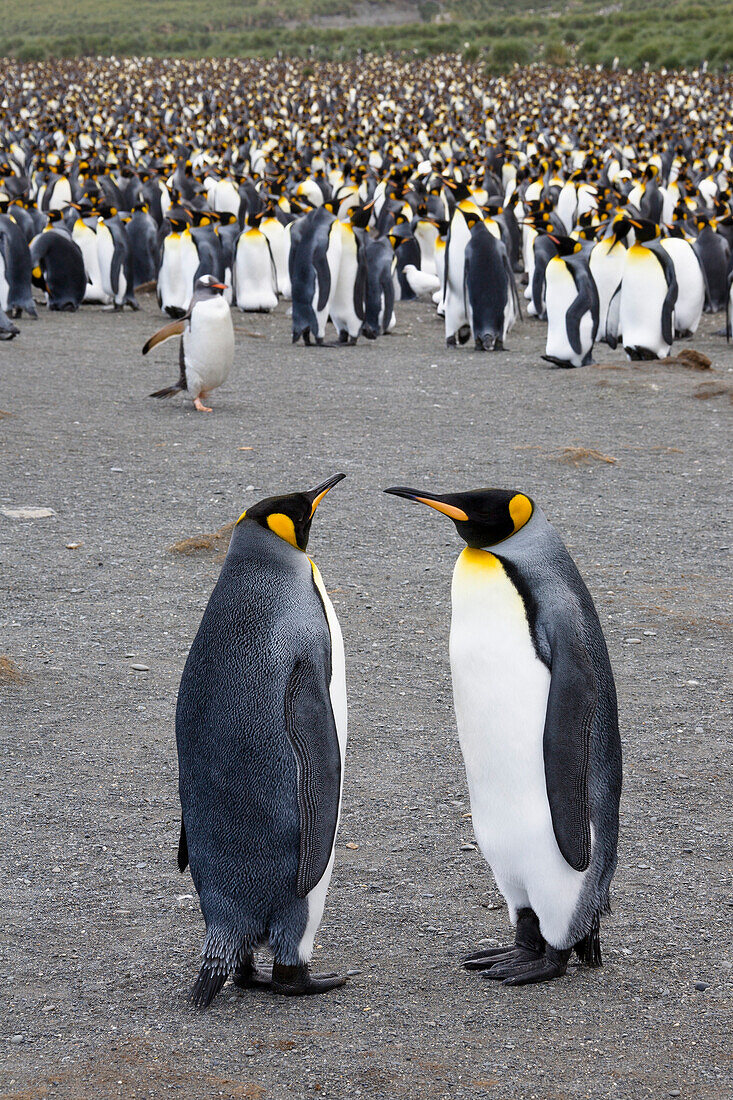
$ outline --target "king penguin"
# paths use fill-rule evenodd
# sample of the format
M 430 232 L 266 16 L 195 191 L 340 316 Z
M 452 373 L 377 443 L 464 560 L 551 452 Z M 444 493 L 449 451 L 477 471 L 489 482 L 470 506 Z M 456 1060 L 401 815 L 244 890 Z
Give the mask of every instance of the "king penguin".
M 273 991 L 290 995 L 323 993 L 345 983 L 345 976 L 310 974 L 309 965 L 332 871 L 343 778 L 347 715 L 344 652 L 339 624 L 317 567 L 305 554 L 312 518 L 321 499 L 346 475 L 338 473 L 313 490 L 266 498 L 248 509 L 235 524 L 227 557 L 186 662 L 178 695 L 176 723 L 182 820 L 178 862 L 181 872 L 189 864 L 206 925 L 203 964 L 190 998 L 196 1006 L 207 1006 L 231 973 L 237 986 L 269 984 Z M 253 950 L 266 941 L 275 955 L 271 974 L 255 967 Z
M 564 974 L 572 949 L 590 966 L 601 965 L 599 919 L 609 908 L 609 888 L 616 864 L 621 772 L 621 754 L 614 680 L 599 619 L 587 588 L 558 533 L 531 499 L 521 492 L 487 489 L 441 495 L 395 486 L 388 493 L 422 503 L 450 517 L 467 545 L 459 557 L 453 574 L 450 655 L 457 726 L 467 774 L 475 836 L 507 904 L 517 933 L 514 946 L 482 951 L 465 959 L 465 967 L 511 986 L 546 981 Z

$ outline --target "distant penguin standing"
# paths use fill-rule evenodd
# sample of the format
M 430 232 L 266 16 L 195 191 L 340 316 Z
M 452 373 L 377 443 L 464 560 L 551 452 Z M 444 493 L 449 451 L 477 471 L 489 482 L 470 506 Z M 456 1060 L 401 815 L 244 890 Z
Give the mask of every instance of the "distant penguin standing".
M 450 517 L 467 545 L 457 561 L 453 575 L 450 655 L 457 726 L 467 775 L 475 837 L 507 902 L 516 933 L 514 946 L 481 950 L 464 961 L 466 968 L 511 986 L 547 981 L 564 974 L 573 948 L 588 966 L 601 965 L 599 918 L 609 910 L 609 887 L 616 865 L 621 772 L 621 751 L 614 680 L 601 627 L 591 596 L 559 535 L 536 505 L 523 493 L 491 489 L 441 495 L 396 486 L 386 492 L 425 504 Z
M 146 355 L 152 348 L 177 335 L 181 336 L 179 357 L 180 375 L 176 384 L 152 393 L 150 397 L 163 398 L 185 391 L 192 398 L 196 409 L 205 412 L 213 411 L 203 403 L 210 392 L 222 384 L 229 376 L 234 354 L 234 333 L 230 309 L 222 294 L 226 287 L 209 274 L 197 281 L 188 313 L 183 317 L 163 327 L 143 347 L 142 354 Z
M 519 301 L 510 261 L 504 244 L 489 231 L 481 217 L 470 211 L 464 211 L 463 215 L 470 233 L 470 238 L 465 248 L 464 259 L 464 276 L 466 313 L 477 350 L 504 350 L 504 341 L 519 314 Z
M 0 265 L 2 272 L 0 279 L 0 308 L 8 311 L 12 317 L 20 317 L 23 310 L 33 318 L 37 318 L 37 311 L 32 295 L 32 264 L 30 250 L 23 230 L 10 214 L 0 214 Z M 18 207 L 9 207 L 10 211 L 15 211 Z
M 336 221 L 329 202 L 312 210 L 292 225 L 289 264 L 292 299 L 292 342 L 297 343 L 300 337 L 307 346 L 314 336 L 317 345 L 323 345 L 330 304 L 340 259 L 341 238 L 339 232 L 333 232 Z
M 697 224 L 699 232 L 693 243 L 693 247 L 698 258 L 705 279 L 706 295 L 705 312 L 713 313 L 726 309 L 727 289 L 727 276 L 731 253 L 727 240 L 716 231 L 714 224 L 708 219 L 699 218 Z
M 680 230 L 660 240 L 661 247 L 668 253 L 673 262 L 678 290 L 674 316 L 675 324 L 675 337 L 680 338 L 692 336 L 697 331 L 704 308 L 705 298 L 705 282 L 701 266 L 693 246 L 682 234 Z
M 545 295 L 548 325 L 544 360 L 564 368 L 584 366 L 592 362 L 592 351 L 599 325 L 599 301 L 598 292 L 589 268 L 587 255 L 583 253 L 581 244 L 569 237 L 552 237 L 559 253 L 548 262 L 545 275 L 546 287 Z
M 237 241 L 234 265 L 234 298 L 236 306 L 242 311 L 261 312 L 268 312 L 277 307 L 277 275 L 269 240 L 260 228 L 262 212 L 250 216 L 249 224 L 245 226 Z
M 365 263 L 359 240 L 350 221 L 337 220 L 332 229 L 332 235 L 338 234 L 340 238 L 339 259 L 338 269 L 329 304 L 330 317 L 337 331 L 339 342 L 355 345 L 361 330 L 364 317 L 365 279 Z
M 165 216 L 171 231 L 165 235 L 161 243 L 157 282 L 157 294 L 160 309 L 172 317 L 179 318 L 186 314 L 192 296 L 195 276 L 199 266 L 199 254 L 189 229 L 188 216 L 185 210 L 179 206 L 171 206 Z
M 626 260 L 626 246 L 623 242 L 631 229 L 631 224 L 627 218 L 620 217 L 615 219 L 610 234 L 595 243 L 589 255 L 589 267 L 598 292 L 599 302 L 599 325 L 597 337 L 599 341 L 606 341 L 608 312 L 611 301 L 621 284 Z
M 615 349 L 620 338 L 629 360 L 664 358 L 670 355 L 675 333 L 674 314 L 678 292 L 674 264 L 670 255 L 661 247 L 659 226 L 648 220 L 630 219 L 636 235 L 636 242 L 628 249 L 622 282 L 609 307 L 607 323 L 607 341 Z
M 375 339 L 395 326 L 394 305 L 395 300 L 392 270 L 395 261 L 392 248 L 386 239 L 373 240 L 365 230 L 358 228 L 354 231 L 361 237 L 365 268 L 365 300 L 362 333 L 366 339 Z
M 176 724 L 182 818 L 178 863 L 181 872 L 189 863 L 206 925 L 203 964 L 190 998 L 199 1007 L 208 1005 L 230 975 L 240 988 L 265 983 L 276 993 L 288 995 L 319 994 L 344 984 L 345 976 L 310 974 L 310 962 L 331 876 L 342 789 L 347 719 L 344 655 L 340 626 L 318 570 L 305 553 L 313 515 L 320 501 L 344 475 L 339 473 L 311 491 L 267 498 L 247 509 L 235 525 L 227 557 L 185 664 L 178 697 Z M 255 967 L 254 950 L 267 942 L 275 955 L 271 974 Z

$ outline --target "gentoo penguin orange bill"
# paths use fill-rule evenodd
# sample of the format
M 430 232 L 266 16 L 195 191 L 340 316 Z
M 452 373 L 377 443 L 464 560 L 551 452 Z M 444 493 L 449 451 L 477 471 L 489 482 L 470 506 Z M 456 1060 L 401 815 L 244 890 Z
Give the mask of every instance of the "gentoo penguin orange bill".
M 512 986 L 546 981 L 564 974 L 572 949 L 590 966 L 600 966 L 599 918 L 609 909 L 609 885 L 616 866 L 621 757 L 614 681 L 601 626 L 589 592 L 559 535 L 532 501 L 521 492 L 487 489 L 441 495 L 395 486 L 388 493 L 422 503 L 450 517 L 467 545 L 453 570 L 450 654 L 457 725 L 468 779 L 475 836 L 509 908 L 517 932 L 514 946 L 481 951 L 465 959 L 465 967 Z
M 213 411 L 203 403 L 210 392 L 222 384 L 229 376 L 234 354 L 234 333 L 229 305 L 221 294 L 227 288 L 210 274 L 197 280 L 188 313 L 182 318 L 165 325 L 143 347 L 143 355 L 147 354 L 152 348 L 177 335 L 181 335 L 179 362 L 181 375 L 175 385 L 153 392 L 150 397 L 164 398 L 185 390 L 193 400 L 196 410 L 207 412 Z
M 321 500 L 345 475 L 339 473 L 312 490 L 267 498 L 248 508 L 235 525 L 227 557 L 187 659 L 179 690 L 176 720 L 182 823 L 178 862 L 182 872 L 189 863 L 206 925 L 203 964 L 190 999 L 204 1008 L 231 974 L 239 987 L 269 983 L 274 992 L 291 995 L 323 993 L 345 983 L 346 978 L 335 974 L 311 975 L 309 966 L 332 872 L 343 777 L 347 715 L 344 652 L 339 624 L 317 567 L 305 554 L 312 518 Z M 268 942 L 275 958 L 271 973 L 255 969 L 253 951 Z

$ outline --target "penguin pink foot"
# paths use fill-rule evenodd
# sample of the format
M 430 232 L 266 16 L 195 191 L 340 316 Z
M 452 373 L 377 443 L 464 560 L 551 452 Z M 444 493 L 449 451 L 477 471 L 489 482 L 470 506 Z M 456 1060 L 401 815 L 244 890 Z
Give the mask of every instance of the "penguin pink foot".
M 214 410 L 212 408 L 205 405 L 203 403 L 200 396 L 197 396 L 194 400 L 194 406 L 198 411 L 207 412 L 211 412 Z

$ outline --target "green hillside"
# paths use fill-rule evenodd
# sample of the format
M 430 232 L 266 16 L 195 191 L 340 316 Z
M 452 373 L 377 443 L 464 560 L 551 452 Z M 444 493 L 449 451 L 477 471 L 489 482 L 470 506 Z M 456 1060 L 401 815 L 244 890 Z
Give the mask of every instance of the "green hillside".
M 6 7 L 0 28 L 0 54 L 26 60 L 84 55 L 225 56 L 273 55 L 280 49 L 286 54 L 324 58 L 352 55 L 359 49 L 378 52 L 412 49 L 420 54 L 459 50 L 483 57 L 492 72 L 513 64 L 543 61 L 558 65 L 574 62 L 611 65 L 617 56 L 622 67 L 695 67 L 706 61 L 714 69 L 733 62 L 733 0 L 672 0 L 665 4 L 640 0 L 572 0 L 568 5 L 555 0 L 258 0 L 241 3 L 224 0 L 125 0 L 124 5 L 117 0 L 29 0 Z

